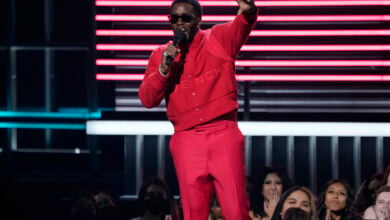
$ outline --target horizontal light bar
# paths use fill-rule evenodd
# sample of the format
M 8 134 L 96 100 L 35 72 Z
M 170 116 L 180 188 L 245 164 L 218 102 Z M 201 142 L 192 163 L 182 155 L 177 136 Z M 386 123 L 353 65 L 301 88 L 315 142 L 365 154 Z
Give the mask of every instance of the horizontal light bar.
M 376 30 L 349 30 L 343 29 L 345 30 L 253 30 L 249 36 L 385 36 L 390 35 L 390 29 Z M 100 29 L 96 31 L 96 35 L 99 36 L 173 36 L 173 30 L 106 30 Z
M 390 15 L 285 15 L 281 16 L 265 15 L 260 15 L 257 20 L 259 22 L 285 21 L 381 21 L 390 20 Z M 163 22 L 168 21 L 168 17 L 165 15 L 96 15 L 95 18 L 96 21 L 145 21 L 143 22 L 152 21 L 156 21 Z M 230 21 L 234 19 L 235 15 L 203 15 L 201 20 L 207 22 Z
M 374 136 L 390 136 L 390 123 L 360 123 L 328 122 L 238 122 L 239 127 L 244 135 L 259 136 L 361 136 L 365 137 Z M 173 128 L 170 122 L 166 121 L 87 121 L 86 131 L 88 135 L 173 135 Z
M 261 66 L 390 66 L 390 61 L 380 60 L 292 60 L 241 60 L 236 61 L 236 66 L 254 66 L 252 67 Z
M 390 75 L 295 75 L 297 74 L 289 75 L 267 75 L 259 74 L 243 75 L 239 74 L 241 75 L 236 75 L 236 79 L 239 81 L 390 81 Z M 96 75 L 96 80 L 112 80 L 119 81 L 123 80 L 136 81 L 140 81 L 144 79 L 144 74 L 118 74 L 100 73 Z
M 32 149 L 24 148 L 20 149 L 12 149 L 13 152 L 28 153 L 37 153 L 56 154 L 90 154 L 90 150 L 86 150 L 78 148 L 70 149 L 38 149 L 34 148 Z M 98 153 L 101 153 L 99 150 Z
M 390 1 L 386 0 L 319 0 L 315 1 L 305 0 L 292 0 L 290 1 L 257 1 L 256 4 L 259 7 L 284 6 L 353 6 L 386 5 L 390 5 Z M 173 1 L 148 1 L 126 0 L 96 0 L 95 2 L 96 6 L 158 6 L 170 6 Z M 201 6 L 237 6 L 236 1 L 200 1 Z
M 78 130 L 82 130 L 86 128 L 85 124 L 65 123 L 39 123 L 19 122 L 0 122 L 0 128 L 10 128 L 29 129 L 55 129 Z
M 138 81 L 143 80 L 144 76 L 144 74 L 109 74 L 99 73 L 97 74 L 96 75 L 96 80 L 116 80 L 120 81 L 121 80 Z
M 146 66 L 148 62 L 148 60 L 134 59 L 97 59 L 96 61 L 96 65 L 101 66 L 113 65 L 124 66 Z
M 236 66 L 241 66 L 245 67 L 250 66 L 254 67 L 267 66 L 390 66 L 390 60 L 236 60 Z M 96 59 L 96 65 L 101 66 L 108 66 L 112 65 L 117 66 L 146 66 L 149 60 L 143 59 Z
M 66 119 L 86 119 L 101 118 L 101 112 L 49 112 L 40 112 L 14 111 L 0 111 L 0 118 L 5 118 L 3 117 L 12 118 L 54 118 L 59 119 L 57 118 Z
M 133 51 L 151 51 L 155 49 L 161 45 L 153 44 L 154 45 L 150 44 L 96 44 L 96 50 L 114 50 Z
M 241 49 L 241 51 L 383 51 L 390 50 L 390 45 L 244 45 Z M 149 44 L 96 44 L 96 50 L 107 50 L 130 51 L 151 51 L 155 49 L 161 45 Z
M 390 50 L 390 45 L 244 45 L 241 50 L 244 51 L 383 51 Z
M 237 80 L 242 81 L 390 81 L 390 75 L 236 75 Z

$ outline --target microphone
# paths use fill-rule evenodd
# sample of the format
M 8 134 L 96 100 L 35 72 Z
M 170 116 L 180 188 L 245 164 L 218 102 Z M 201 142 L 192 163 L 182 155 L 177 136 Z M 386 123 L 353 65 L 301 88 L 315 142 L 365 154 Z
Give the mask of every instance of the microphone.
M 178 28 L 174 30 L 173 43 L 174 46 L 176 47 L 181 43 L 186 41 L 187 39 L 187 38 L 183 30 L 179 28 Z M 167 56 L 166 59 L 166 65 L 170 66 L 171 64 L 172 66 L 173 58 L 171 56 Z

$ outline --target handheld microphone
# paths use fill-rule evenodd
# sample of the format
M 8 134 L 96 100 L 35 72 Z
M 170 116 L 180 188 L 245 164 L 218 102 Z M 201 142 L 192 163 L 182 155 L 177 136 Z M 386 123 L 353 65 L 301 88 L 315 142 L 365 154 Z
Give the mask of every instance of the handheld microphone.
M 173 44 L 176 48 L 179 44 L 180 43 L 184 42 L 188 39 L 187 38 L 183 30 L 179 28 L 178 28 L 174 30 L 173 43 Z M 172 66 L 173 58 L 171 56 L 167 56 L 166 59 L 166 65 L 170 66 L 171 64 Z

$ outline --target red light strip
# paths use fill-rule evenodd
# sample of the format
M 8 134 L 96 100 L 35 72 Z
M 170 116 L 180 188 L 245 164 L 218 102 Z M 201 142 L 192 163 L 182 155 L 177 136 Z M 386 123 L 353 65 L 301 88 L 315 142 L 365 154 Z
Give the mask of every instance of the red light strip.
M 240 81 L 390 81 L 390 75 L 236 75 L 236 79 Z M 119 81 L 121 80 L 138 81 L 143 80 L 144 74 L 117 74 L 103 73 L 99 73 L 95 76 L 97 80 L 115 80 Z
M 390 15 L 312 15 L 298 16 L 294 15 L 274 16 L 260 15 L 257 21 L 261 22 L 280 21 L 381 21 L 390 20 Z M 168 21 L 167 15 L 96 15 L 95 18 L 96 21 L 162 21 L 160 22 Z M 231 15 L 203 15 L 202 18 L 203 21 L 229 21 L 233 20 L 235 16 Z
M 244 51 L 381 51 L 390 50 L 390 45 L 244 45 L 241 50 Z
M 113 50 L 132 51 L 151 51 L 155 49 L 161 45 L 143 44 L 96 44 L 96 50 Z
M 390 1 L 386 0 L 333 0 L 319 0 L 315 1 L 301 0 L 293 0 L 289 1 L 259 1 L 255 3 L 259 7 L 282 6 L 354 6 L 383 5 L 390 5 Z M 121 0 L 96 0 L 95 2 L 96 6 L 170 6 L 173 1 L 151 1 Z M 201 6 L 237 6 L 236 1 L 200 1 Z
M 385 51 L 390 50 L 390 45 L 244 45 L 240 51 Z M 146 44 L 96 44 L 96 50 L 107 50 L 130 51 L 152 51 L 160 45 Z
M 235 62 L 236 66 L 247 67 L 278 66 L 390 66 L 390 60 L 239 60 Z M 146 66 L 148 62 L 145 58 L 144 60 L 140 59 L 96 59 L 96 65 L 101 66 Z
M 255 30 L 251 32 L 250 36 L 385 36 L 390 35 L 390 29 L 384 29 L 382 30 Z M 99 29 L 101 30 L 96 30 L 96 35 L 99 36 L 172 36 L 173 34 L 172 30 L 105 30 Z
M 148 60 L 132 59 L 96 59 L 96 65 L 101 66 L 113 65 L 122 66 L 146 66 L 148 62 Z
M 380 60 L 238 60 L 236 62 L 236 66 L 246 67 L 247 66 L 257 67 L 266 66 L 390 66 L 390 61 Z
M 117 74 L 103 73 L 99 73 L 97 74 L 96 75 L 96 79 L 99 80 L 127 80 L 134 81 L 143 80 L 144 76 L 144 74 Z

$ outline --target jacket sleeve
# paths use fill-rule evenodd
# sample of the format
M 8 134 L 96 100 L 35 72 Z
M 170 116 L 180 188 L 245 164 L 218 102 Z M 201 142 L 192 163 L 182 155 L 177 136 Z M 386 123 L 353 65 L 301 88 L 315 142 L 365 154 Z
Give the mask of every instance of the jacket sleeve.
M 244 13 L 237 16 L 235 18 L 233 21 L 222 24 L 215 25 L 212 29 L 211 36 L 212 40 L 216 40 L 225 51 L 227 55 L 234 59 L 235 59 L 239 52 L 242 46 L 248 38 L 250 33 L 254 27 L 256 23 L 258 13 L 257 9 L 255 13 L 248 14 Z
M 152 52 L 145 72 L 144 78 L 140 86 L 138 95 L 141 102 L 144 107 L 148 108 L 152 108 L 158 106 L 161 102 L 164 97 L 167 88 L 169 75 L 165 77 L 161 75 L 159 71 L 159 67 L 161 60 L 162 48 L 159 48 Z

